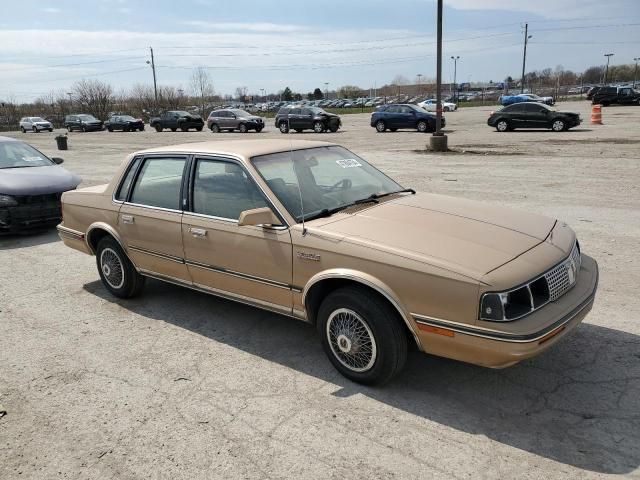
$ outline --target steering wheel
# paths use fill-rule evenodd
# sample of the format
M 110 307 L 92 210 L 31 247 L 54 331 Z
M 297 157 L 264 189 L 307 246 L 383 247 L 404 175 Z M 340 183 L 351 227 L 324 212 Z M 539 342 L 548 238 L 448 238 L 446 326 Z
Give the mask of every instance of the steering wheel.
M 344 178 L 337 182 L 332 186 L 329 188 L 329 192 L 332 192 L 339 189 L 344 190 L 351 188 L 352 184 L 352 180 L 348 178 Z

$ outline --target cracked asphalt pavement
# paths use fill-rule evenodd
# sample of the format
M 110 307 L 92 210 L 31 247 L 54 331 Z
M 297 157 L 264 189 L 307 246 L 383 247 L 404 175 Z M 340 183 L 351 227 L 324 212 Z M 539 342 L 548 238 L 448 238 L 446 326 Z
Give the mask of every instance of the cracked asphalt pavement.
M 542 355 L 505 370 L 492 370 L 412 352 L 403 375 L 383 387 L 367 388 L 342 379 L 325 358 L 313 328 L 298 321 L 156 281 L 149 281 L 142 296 L 126 302 L 110 296 L 100 282 L 93 258 L 65 248 L 54 231 L 0 238 L 0 413 L 0 479 L 151 479 L 512 478 L 549 479 L 640 478 L 640 153 L 640 107 L 604 108 L 602 126 L 590 126 L 588 102 L 570 102 L 558 107 L 579 111 L 586 123 L 569 132 L 525 131 L 500 134 L 485 125 L 491 107 L 470 108 L 446 115 L 452 153 L 423 153 L 429 135 L 407 132 L 377 134 L 368 124 L 368 115 L 343 116 L 343 129 L 335 134 L 294 134 L 296 138 L 336 140 L 364 157 L 408 187 L 506 205 L 563 219 L 576 230 L 583 249 L 598 260 L 601 269 L 600 288 L 592 311 L 577 330 Z M 246 138 L 241 134 L 148 132 L 69 134 L 70 151 L 56 152 L 53 134 L 12 134 L 53 155 L 64 155 L 65 167 L 83 176 L 85 186 L 107 182 L 127 153 L 145 147 L 211 139 Z M 269 121 L 267 131 L 245 137 L 281 137 Z

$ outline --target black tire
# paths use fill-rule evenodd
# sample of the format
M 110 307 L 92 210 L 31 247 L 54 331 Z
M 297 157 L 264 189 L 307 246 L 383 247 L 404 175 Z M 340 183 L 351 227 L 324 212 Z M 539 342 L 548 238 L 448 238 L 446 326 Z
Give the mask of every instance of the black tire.
M 107 127 L 107 129 L 109 132 L 113 132 L 113 128 L 111 127 Z
M 220 131 L 219 126 L 216 124 L 212 124 L 210 127 L 211 132 L 214 133 L 219 133 Z
M 429 129 L 429 123 L 423 120 L 421 120 L 417 123 L 416 127 L 418 132 L 422 133 L 426 133 Z
M 71 126 L 67 126 L 67 128 L 68 132 L 72 132 L 72 127 Z
M 263 129 L 263 127 L 258 127 L 255 129 L 256 133 L 260 133 Z
M 316 121 L 313 125 L 313 129 L 315 133 L 323 133 L 325 130 L 325 128 L 324 124 L 320 121 Z
M 81 132 L 85 132 L 86 134 L 87 130 L 86 126 L 83 125 L 81 129 L 83 131 Z
M 248 131 L 246 124 L 242 123 L 241 123 L 238 128 L 239 132 L 242 133 L 247 133 Z
M 145 130 L 145 128 L 146 127 L 142 126 L 140 128 L 139 126 L 139 131 L 141 132 Z
M 105 236 L 98 244 L 96 251 L 96 261 L 100 277 L 105 287 L 115 296 L 121 298 L 131 298 L 137 296 L 141 291 L 144 285 L 145 278 L 137 272 L 132 264 L 118 243 L 110 236 Z
M 329 126 L 329 131 L 333 133 L 337 132 L 339 128 L 339 125 L 335 124 L 333 124 Z
M 203 130 L 203 126 L 198 126 L 200 127 L 196 127 L 196 131 L 201 132 Z
M 185 126 L 181 126 L 180 129 L 181 131 L 186 132 L 190 129 L 189 128 Z
M 450 108 L 448 106 L 444 106 L 446 107 L 443 107 L 443 111 L 445 112 L 449 112 L 450 110 Z
M 36 126 L 33 126 L 32 129 L 33 133 L 39 133 L 39 132 Z
M 386 131 L 386 127 L 387 129 L 385 122 L 382 120 L 380 120 L 376 122 L 375 127 L 378 133 L 382 133 Z
M 51 134 L 53 131 L 53 129 L 48 129 L 48 130 Z
M 496 130 L 499 132 L 504 132 L 508 131 L 512 128 L 511 127 L 509 123 L 506 119 L 499 119 L 496 123 Z
M 157 124 L 156 123 L 155 127 L 154 127 L 157 132 L 161 132 L 163 131 L 163 127 L 161 125 Z
M 26 133 L 26 129 L 25 128 L 21 126 L 20 129 L 22 133 Z
M 284 121 L 282 121 L 278 126 L 281 133 L 285 134 L 289 132 L 289 127 L 288 122 Z
M 388 303 L 374 293 L 357 286 L 347 286 L 334 291 L 324 299 L 318 311 L 317 326 L 325 352 L 334 366 L 340 373 L 354 382 L 371 385 L 385 383 L 395 376 L 403 367 L 406 361 L 408 343 L 404 328 L 398 315 Z M 339 328 L 340 315 L 346 315 L 360 324 L 360 331 L 351 336 L 349 330 Z M 366 357 L 354 359 L 362 366 L 348 365 L 349 353 L 354 347 Z M 358 345 L 356 341 L 364 338 L 369 341 L 371 351 L 361 350 L 362 344 Z

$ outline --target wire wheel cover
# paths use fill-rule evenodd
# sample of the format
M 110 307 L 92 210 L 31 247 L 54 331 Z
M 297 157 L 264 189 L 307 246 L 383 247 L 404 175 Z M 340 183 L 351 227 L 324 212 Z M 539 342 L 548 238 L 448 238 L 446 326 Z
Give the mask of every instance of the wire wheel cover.
M 124 275 L 123 266 L 120 258 L 116 252 L 110 248 L 104 248 L 100 255 L 100 260 L 101 270 L 105 280 L 112 288 L 117 289 L 121 288 L 124 283 Z
M 327 322 L 326 331 L 327 338 L 332 352 L 338 361 L 347 368 L 355 372 L 364 372 L 372 368 L 377 358 L 377 346 L 372 332 L 367 323 L 356 313 L 350 309 L 341 308 L 331 313 Z

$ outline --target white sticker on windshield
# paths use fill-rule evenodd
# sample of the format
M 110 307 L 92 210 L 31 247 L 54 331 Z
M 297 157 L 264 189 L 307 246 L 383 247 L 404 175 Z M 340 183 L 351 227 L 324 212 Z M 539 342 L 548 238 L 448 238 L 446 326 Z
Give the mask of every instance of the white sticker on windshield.
M 42 157 L 36 156 L 33 156 L 29 157 L 22 157 L 23 160 L 27 162 L 38 162 L 43 161 Z
M 336 163 L 343 168 L 347 168 L 360 167 L 362 166 L 358 161 L 354 159 L 347 158 L 345 159 L 336 160 Z

